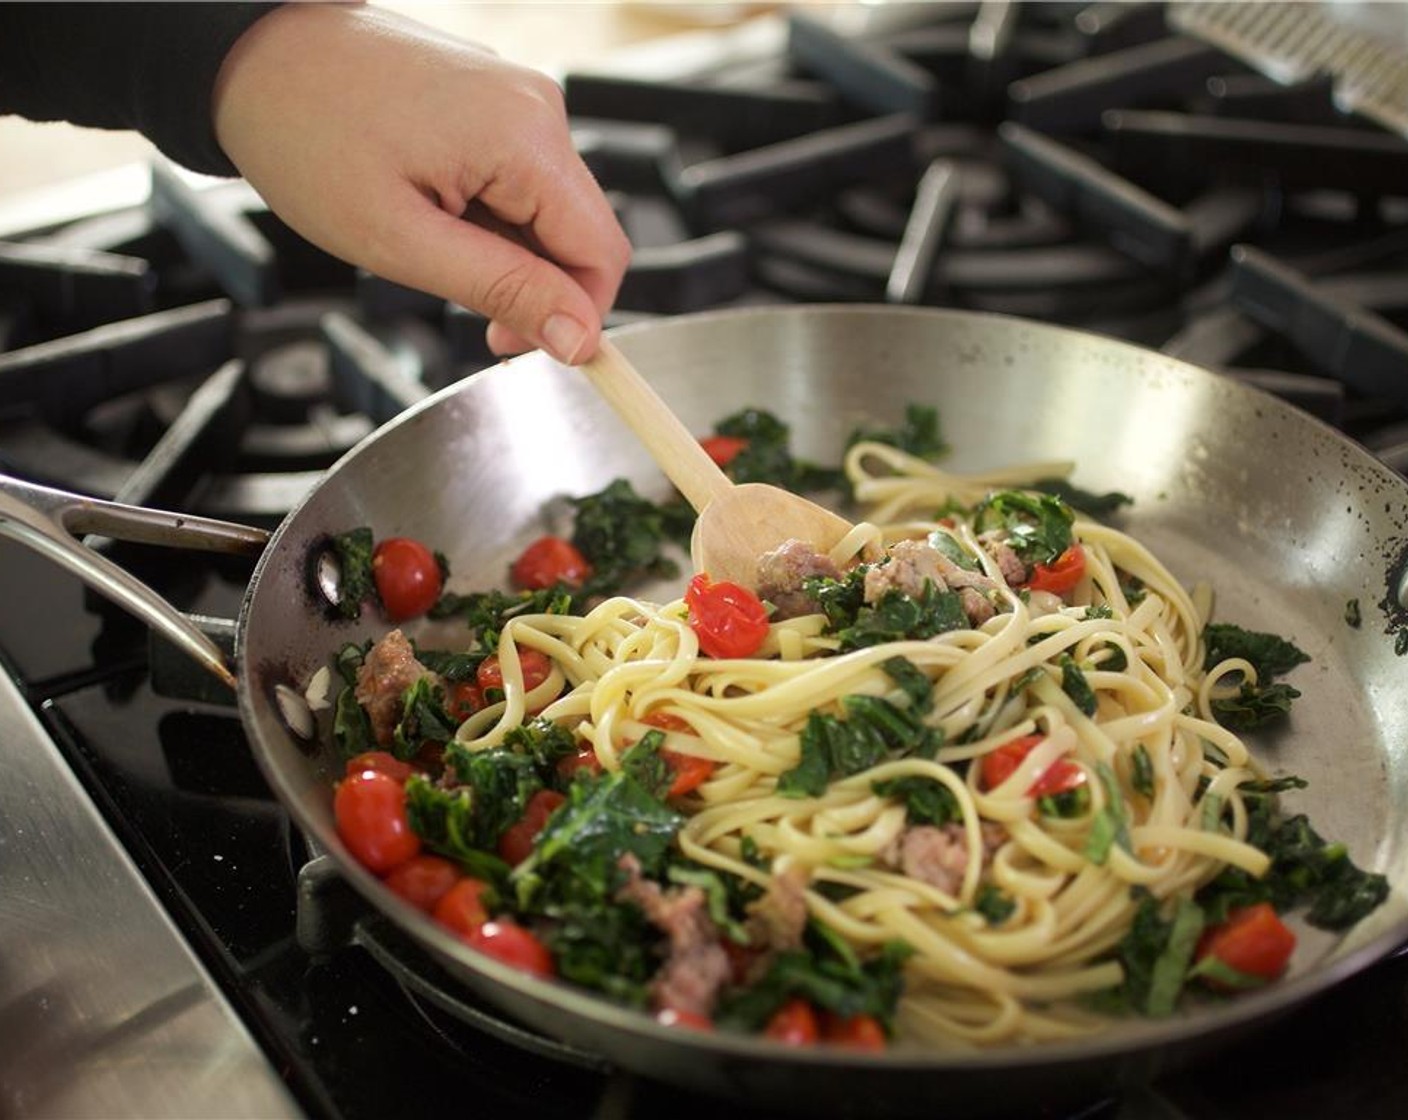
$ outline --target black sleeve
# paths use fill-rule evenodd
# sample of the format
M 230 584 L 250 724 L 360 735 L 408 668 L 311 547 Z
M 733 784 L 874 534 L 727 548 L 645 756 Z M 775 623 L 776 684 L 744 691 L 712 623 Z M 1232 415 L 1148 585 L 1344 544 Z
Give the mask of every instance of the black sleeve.
M 250 25 L 279 4 L 259 3 L 0 3 L 0 111 L 40 121 L 65 120 L 82 126 L 139 130 L 170 158 L 192 170 L 219 175 L 238 174 L 216 141 L 211 116 L 212 88 L 221 63 L 231 46 Z

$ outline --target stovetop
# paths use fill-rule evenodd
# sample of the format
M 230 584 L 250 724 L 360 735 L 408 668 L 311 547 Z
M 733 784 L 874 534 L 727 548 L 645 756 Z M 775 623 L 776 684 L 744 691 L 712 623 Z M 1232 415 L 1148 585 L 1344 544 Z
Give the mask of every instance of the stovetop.
M 977 308 L 1057 321 L 1159 348 L 1280 394 L 1347 432 L 1401 471 L 1408 458 L 1408 144 L 1370 122 L 1338 113 L 1331 84 L 1317 76 L 1280 86 L 1203 42 L 1168 32 L 1162 5 L 981 3 L 778 17 L 767 31 L 660 69 L 569 74 L 564 84 L 578 142 L 638 247 L 613 322 L 719 307 L 806 301 L 868 301 Z M 134 623 L 33 554 L 0 537 L 0 649 L 15 726 L 40 728 L 75 797 L 87 799 L 191 967 L 176 991 L 204 990 L 237 1037 L 220 1061 L 262 1060 L 272 1095 L 241 1110 L 212 1083 L 192 1097 L 207 1114 L 290 1110 L 345 1120 L 467 1106 L 486 1116 L 713 1116 L 720 1103 L 610 1069 L 593 1056 L 523 1032 L 475 1003 L 351 896 L 302 838 L 265 784 L 229 700 Z M 0 240 L 0 465 L 20 477 L 90 493 L 272 526 L 343 452 L 411 402 L 490 363 L 479 316 L 347 268 L 292 235 L 242 183 L 205 185 L 158 165 L 148 200 Z M 1396 955 L 1194 1067 L 1047 1115 L 1097 1118 L 1400 1115 L 1408 1110 L 1408 956 Z M 250 563 L 104 545 L 183 610 L 211 621 L 234 618 Z M 41 1033 L 0 1061 L 6 1113 L 45 1116 L 44 1059 L 80 1071 L 105 1053 L 90 1034 L 83 1049 Z M 0 968 L 0 1025 L 28 1026 L 39 996 Z M 159 992 L 145 1016 L 98 1034 L 128 1044 L 187 998 Z M 35 844 L 0 819 L 0 846 Z

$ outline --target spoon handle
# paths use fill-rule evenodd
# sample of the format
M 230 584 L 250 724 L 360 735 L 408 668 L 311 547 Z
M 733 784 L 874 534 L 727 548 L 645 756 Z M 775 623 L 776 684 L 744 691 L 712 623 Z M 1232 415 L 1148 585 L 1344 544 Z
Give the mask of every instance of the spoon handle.
M 670 409 L 629 361 L 609 339 L 602 337 L 596 356 L 579 367 L 596 389 L 644 445 L 667 476 L 696 511 L 701 511 L 714 499 L 730 491 L 734 485 L 706 453 L 697 438 Z

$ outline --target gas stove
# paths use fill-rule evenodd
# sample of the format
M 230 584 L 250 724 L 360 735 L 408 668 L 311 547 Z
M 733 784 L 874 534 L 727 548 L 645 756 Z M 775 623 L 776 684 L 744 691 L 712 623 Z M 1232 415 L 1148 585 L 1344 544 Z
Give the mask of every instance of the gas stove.
M 1402 472 L 1408 455 L 1408 140 L 1369 112 L 1345 112 L 1344 78 L 1328 70 L 1273 76 L 1238 42 L 1175 29 L 1163 4 L 984 3 L 800 10 L 634 54 L 608 69 L 563 78 L 577 145 L 610 195 L 636 249 L 612 322 L 722 307 L 801 302 L 890 302 L 982 309 L 1058 322 L 1163 350 L 1282 396 L 1339 428 Z M 46 561 L 0 537 L 0 565 L 11 593 L 0 600 L 0 728 L 15 779 L 0 790 L 1 1023 L 9 1040 L 0 1075 L 6 1114 L 382 1116 L 470 1106 L 483 1116 L 713 1116 L 721 1103 L 624 1073 L 592 1054 L 531 1033 L 477 1003 L 352 893 L 295 829 L 263 780 L 228 699 L 136 624 Z M 344 266 L 291 233 L 242 182 L 209 183 L 157 164 L 141 197 L 0 237 L 0 470 L 38 483 L 272 527 L 346 450 L 413 402 L 490 364 L 480 316 Z M 1094 1117 L 1401 1116 L 1408 1107 L 1408 956 L 1396 955 L 1200 1065 L 1045 1115 Z M 251 564 L 94 541 L 220 638 L 228 638 Z

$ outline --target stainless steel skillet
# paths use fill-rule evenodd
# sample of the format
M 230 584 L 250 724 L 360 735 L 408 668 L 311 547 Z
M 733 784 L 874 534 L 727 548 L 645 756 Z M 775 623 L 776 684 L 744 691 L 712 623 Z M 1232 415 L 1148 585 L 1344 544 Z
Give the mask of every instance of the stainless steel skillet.
M 1085 1043 L 974 1054 L 904 1051 L 875 1056 L 793 1051 L 753 1039 L 672 1031 L 581 992 L 531 979 L 479 957 L 391 894 L 347 856 L 332 829 L 331 785 L 340 768 L 330 745 L 292 735 L 274 698 L 281 685 L 300 689 L 341 644 L 385 629 L 369 612 L 358 624 L 329 621 L 309 586 L 309 556 L 328 534 L 366 523 L 379 536 L 416 535 L 452 557 L 453 590 L 495 585 L 523 543 L 544 532 L 554 497 L 591 492 L 624 475 L 646 494 L 666 492 L 657 469 L 580 375 L 534 353 L 476 375 L 409 410 L 348 454 L 276 531 L 258 565 L 241 610 L 235 658 L 241 716 L 268 779 L 295 819 L 369 901 L 476 992 L 530 1026 L 649 1075 L 759 1103 L 818 1111 L 983 1113 L 1054 1104 L 1159 1071 L 1306 999 L 1408 938 L 1408 703 L 1401 698 L 1406 665 L 1394 653 L 1394 632 L 1406 614 L 1399 584 L 1408 538 L 1408 485 L 1331 429 L 1278 401 L 1177 361 L 1114 340 L 1009 318 L 963 312 L 848 306 L 719 311 L 622 329 L 615 340 L 686 422 L 700 431 L 745 404 L 768 408 L 792 424 L 797 453 L 830 462 L 857 421 L 895 421 L 909 401 L 939 405 L 954 470 L 977 469 L 1029 459 L 1072 458 L 1081 486 L 1126 491 L 1136 500 L 1124 523 L 1188 582 L 1206 580 L 1218 591 L 1218 618 L 1289 635 L 1314 658 L 1290 679 L 1304 694 L 1286 731 L 1259 744 L 1258 755 L 1273 771 L 1298 773 L 1311 783 L 1288 803 L 1309 813 L 1321 833 L 1347 841 L 1357 862 L 1389 876 L 1394 896 L 1373 918 L 1343 938 L 1307 938 L 1296 973 L 1271 989 L 1169 1021 L 1130 1024 Z M 451 643 L 460 632 L 425 624 L 416 636 Z M 1348 602 L 1358 600 L 1364 620 L 1357 629 L 1344 620 Z

